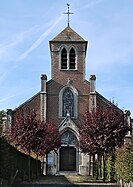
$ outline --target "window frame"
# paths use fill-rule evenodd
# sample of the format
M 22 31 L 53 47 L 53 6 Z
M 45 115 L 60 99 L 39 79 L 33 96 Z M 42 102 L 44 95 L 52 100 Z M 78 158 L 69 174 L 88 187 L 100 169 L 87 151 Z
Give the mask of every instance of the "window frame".
M 68 61 L 67 63 L 68 60 L 67 57 L 68 59 L 67 55 L 67 51 L 66 48 L 63 48 L 61 51 L 61 69 L 66 70 L 68 65 L 67 66 Z M 63 68 L 63 66 L 67 67 L 65 68 Z M 65 50 L 64 52 L 62 51 Z M 64 64 L 65 64 L 66 65 L 64 65 Z
M 67 116 L 68 113 L 71 117 L 74 117 L 74 95 L 72 91 L 70 90 L 72 89 L 66 88 L 63 93 L 62 98 L 62 116 L 65 117 Z
M 62 45 L 60 49 L 59 56 L 59 69 L 63 71 L 67 70 L 68 71 L 72 71 L 77 70 L 77 51 L 73 45 L 68 47 L 64 45 Z M 65 69 L 62 68 L 62 50 L 65 49 L 67 53 L 67 68 Z M 72 49 L 74 50 L 75 54 L 75 68 L 74 69 L 72 68 L 71 70 L 70 65 L 70 53 Z
M 76 68 L 76 56 L 75 49 L 72 47 L 69 52 L 69 69 L 71 70 L 75 70 Z M 72 64 L 73 63 L 75 68 L 71 68 Z M 72 58 L 74 58 L 74 61 L 72 61 Z M 73 54 L 72 52 L 73 49 Z

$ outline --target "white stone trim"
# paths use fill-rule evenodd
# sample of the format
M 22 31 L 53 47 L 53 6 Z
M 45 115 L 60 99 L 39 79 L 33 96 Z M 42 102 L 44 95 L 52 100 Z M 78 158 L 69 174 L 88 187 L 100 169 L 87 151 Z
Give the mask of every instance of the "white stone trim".
M 46 106 L 47 108 L 46 103 L 47 97 L 45 92 L 40 92 L 40 117 L 41 119 L 39 120 L 46 122 Z
M 73 48 L 75 52 L 75 69 L 71 69 L 67 68 L 70 70 L 77 70 L 77 50 L 74 45 L 70 45 L 68 51 L 68 58 L 70 54 L 70 50 Z M 68 67 L 70 63 L 68 59 Z
M 75 134 L 76 137 L 79 142 L 79 134 L 78 129 L 75 123 L 69 118 L 65 118 L 60 124 L 59 126 L 59 130 L 60 134 L 62 134 L 66 131 L 68 130 Z

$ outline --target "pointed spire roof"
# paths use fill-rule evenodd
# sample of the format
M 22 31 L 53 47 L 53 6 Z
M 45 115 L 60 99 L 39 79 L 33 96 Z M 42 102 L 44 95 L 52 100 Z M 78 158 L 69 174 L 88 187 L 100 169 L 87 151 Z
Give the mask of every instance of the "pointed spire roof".
M 78 34 L 69 26 L 68 26 L 54 38 L 53 39 L 52 41 L 79 41 L 82 42 L 80 41 L 85 42 L 85 40 Z

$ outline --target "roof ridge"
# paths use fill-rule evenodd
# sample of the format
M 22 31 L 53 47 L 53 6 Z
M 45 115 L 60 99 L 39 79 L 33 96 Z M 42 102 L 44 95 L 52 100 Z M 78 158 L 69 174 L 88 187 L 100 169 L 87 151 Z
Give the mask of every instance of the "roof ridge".
M 85 41 L 82 37 L 69 26 L 68 26 L 63 30 L 58 34 L 58 35 L 54 37 L 51 41 Z

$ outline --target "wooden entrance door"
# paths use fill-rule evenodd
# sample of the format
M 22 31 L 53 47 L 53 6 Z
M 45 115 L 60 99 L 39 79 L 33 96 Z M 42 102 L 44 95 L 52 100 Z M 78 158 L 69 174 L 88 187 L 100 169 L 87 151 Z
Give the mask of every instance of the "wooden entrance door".
M 76 148 L 72 147 L 61 147 L 60 150 L 60 171 L 76 171 Z

